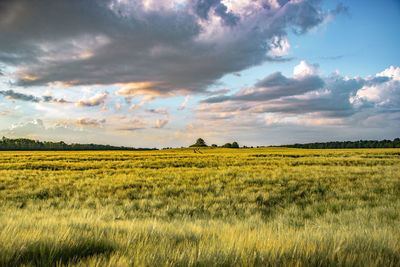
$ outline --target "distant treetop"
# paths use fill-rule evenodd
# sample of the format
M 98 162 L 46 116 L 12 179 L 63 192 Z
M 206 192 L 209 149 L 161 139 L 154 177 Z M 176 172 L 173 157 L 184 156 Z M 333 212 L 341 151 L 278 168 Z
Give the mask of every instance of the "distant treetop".
M 232 148 L 232 144 L 231 143 L 227 143 L 222 146 L 224 148 Z
M 189 147 L 207 147 L 207 145 L 203 139 L 202 138 L 198 138 L 195 144 L 194 144 Z
M 232 143 L 227 143 L 222 146 L 224 148 L 239 148 L 239 145 L 236 141 Z
M 237 142 L 236 141 L 231 144 L 231 148 L 239 148 L 239 146 Z

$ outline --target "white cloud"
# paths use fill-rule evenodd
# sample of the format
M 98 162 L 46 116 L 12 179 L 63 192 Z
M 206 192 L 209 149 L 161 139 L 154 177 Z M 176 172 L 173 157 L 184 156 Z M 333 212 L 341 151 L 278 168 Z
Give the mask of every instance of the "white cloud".
M 97 106 L 102 104 L 108 99 L 108 95 L 109 95 L 107 91 L 103 91 L 105 92 L 100 92 L 88 99 L 83 99 L 75 103 L 76 106 L 79 107 L 88 107 Z
M 28 132 L 44 129 L 44 125 L 42 120 L 40 119 L 35 119 L 33 120 L 28 122 L 22 123 L 16 123 L 11 125 L 9 129 L 10 132 L 20 131 L 30 133 Z
M 106 121 L 105 119 L 97 120 L 98 119 L 82 118 L 76 121 L 76 125 L 82 127 L 89 127 L 94 128 L 99 127 L 103 127 L 103 126 Z
M 121 105 L 118 101 L 115 105 L 115 110 L 118 111 L 121 109 Z
M 390 66 L 390 67 L 386 69 L 382 72 L 377 74 L 376 76 L 382 77 L 383 76 L 389 77 L 393 79 L 394 80 L 400 81 L 400 67 Z
M 357 93 L 356 98 L 357 101 L 366 100 L 374 103 L 380 106 L 385 106 L 388 108 L 400 108 L 400 67 L 392 66 L 377 74 L 376 77 L 387 78 L 387 81 L 383 80 L 380 82 L 374 82 L 374 77 L 369 79 L 371 82 L 362 87 Z
M 272 40 L 269 43 L 270 49 L 267 53 L 267 55 L 274 58 L 275 57 L 281 57 L 286 55 L 289 54 L 290 50 L 290 46 L 288 38 L 285 36 L 274 36 Z
M 137 111 L 138 110 L 143 106 L 144 102 L 142 102 L 138 104 L 132 104 L 129 108 L 129 110 L 133 111 Z
M 293 75 L 298 78 L 302 77 L 309 76 L 317 74 L 317 73 L 319 66 L 318 64 L 310 64 L 305 61 L 301 61 L 300 64 L 294 67 Z
M 163 119 L 157 119 L 156 122 L 155 128 L 164 128 L 165 125 L 169 122 L 169 118 L 168 115 L 165 115 Z
M 187 95 L 182 103 L 177 109 L 178 110 L 184 110 L 189 100 L 190 96 L 188 95 Z

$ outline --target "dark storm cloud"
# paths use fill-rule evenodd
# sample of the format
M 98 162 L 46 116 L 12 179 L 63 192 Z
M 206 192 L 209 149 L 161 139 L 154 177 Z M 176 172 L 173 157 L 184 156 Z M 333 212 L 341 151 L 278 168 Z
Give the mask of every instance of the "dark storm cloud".
M 208 98 L 202 101 L 202 103 L 219 103 L 231 100 L 236 96 L 231 96 L 219 95 L 219 96 Z
M 32 95 L 29 95 L 21 93 L 16 92 L 12 90 L 8 90 L 4 91 L 0 91 L 0 94 L 10 99 L 14 100 L 18 100 L 37 103 L 41 101 L 41 99 Z
M 382 76 L 377 76 L 379 77 L 375 77 L 367 81 L 366 80 L 367 85 L 371 86 L 383 83 L 390 81 L 390 77 Z
M 231 12 L 227 12 L 227 7 L 219 0 L 198 0 L 193 3 L 195 13 L 202 19 L 207 20 L 209 17 L 209 12 L 212 10 L 223 20 L 224 24 L 228 25 L 229 26 L 235 26 L 238 22 L 240 19 L 239 17 Z
M 65 104 L 63 103 L 71 103 L 62 98 L 61 99 L 57 99 L 51 96 L 47 96 L 37 97 L 36 96 L 22 93 L 16 92 L 12 90 L 3 90 L 5 91 L 0 91 L 0 95 L 2 95 L 7 98 L 12 100 L 16 100 L 30 102 L 37 103 L 41 102 Z
M 266 104 L 253 111 L 259 113 L 281 113 L 294 115 L 318 112 L 325 117 L 347 117 L 352 115 L 357 111 L 351 103 L 350 103 L 348 98 L 337 99 L 333 99 L 332 96 L 325 96 L 325 97 L 306 99 L 291 98 Z
M 221 95 L 227 93 L 231 91 L 230 89 L 224 88 L 225 89 L 220 89 L 212 91 L 208 91 L 204 92 L 209 96 L 216 95 Z
M 215 103 L 227 101 L 264 101 L 281 98 L 282 97 L 303 94 L 310 91 L 314 91 L 323 87 L 325 82 L 319 77 L 314 75 L 308 76 L 303 77 L 298 79 L 292 78 L 288 78 L 284 76 L 279 72 L 275 72 L 255 84 L 256 90 L 247 93 L 228 96 L 218 96 L 209 98 L 203 101 L 203 103 Z
M 63 98 L 58 99 L 51 96 L 42 96 L 42 101 L 48 103 L 55 103 L 62 104 L 71 103 L 71 102 L 66 100 Z
M 259 81 L 255 84 L 255 87 L 265 87 L 282 86 L 286 86 L 293 83 L 294 80 L 283 76 L 281 72 L 276 72 L 267 76 L 263 79 Z
M 362 79 L 350 79 L 346 80 L 339 76 L 327 78 L 324 80 L 325 85 L 321 91 L 314 95 L 302 98 L 293 96 L 284 98 L 280 100 L 267 104 L 262 108 L 263 112 L 267 112 L 291 114 L 319 113 L 324 117 L 347 117 L 353 115 L 360 107 L 356 107 L 350 102 L 350 98 L 356 95 L 357 91 L 363 87 L 366 82 Z M 362 107 L 366 107 L 367 103 L 362 103 Z
M 370 110 L 374 110 L 375 113 L 398 112 L 398 103 L 400 103 L 400 82 L 389 77 L 384 76 L 380 76 L 364 78 L 346 78 L 337 74 L 333 74 L 327 77 L 312 75 L 296 78 L 289 78 L 284 76 L 280 73 L 276 72 L 257 82 L 254 90 L 250 90 L 249 93 L 232 95 L 228 96 L 224 95 L 209 98 L 201 102 L 210 105 L 196 111 L 203 112 L 220 113 L 225 114 L 226 112 L 241 113 L 278 113 L 288 115 L 298 115 L 312 113 L 317 113 L 320 117 L 331 118 L 344 118 L 349 117 L 359 112 Z M 379 97 L 376 99 L 356 95 L 362 90 L 369 87 L 378 87 Z M 260 87 L 262 90 L 258 91 Z
M 140 1 L 121 2 L 110 0 L 72 0 L 67 2 L 50 0 L 15 0 L 0 2 L 0 61 L 7 65 L 20 68 L 16 77 L 17 84 L 23 86 L 47 85 L 52 82 L 61 82 L 72 85 L 106 84 L 151 81 L 156 81 L 158 85 L 151 90 L 165 92 L 182 89 L 193 92 L 205 92 L 206 88 L 228 73 L 234 73 L 272 59 L 266 55 L 271 48 L 266 44 L 275 37 L 284 38 L 289 27 L 299 33 L 303 33 L 321 23 L 327 15 L 321 10 L 318 1 L 301 1 L 282 3 L 282 8 L 273 8 L 267 5 L 250 13 L 245 16 L 238 11 L 230 10 L 219 0 L 199 0 L 173 8 L 164 8 L 165 3 L 158 3 L 161 7 L 148 8 Z M 211 34 L 210 27 L 217 27 L 208 23 L 215 16 L 221 19 L 219 34 Z

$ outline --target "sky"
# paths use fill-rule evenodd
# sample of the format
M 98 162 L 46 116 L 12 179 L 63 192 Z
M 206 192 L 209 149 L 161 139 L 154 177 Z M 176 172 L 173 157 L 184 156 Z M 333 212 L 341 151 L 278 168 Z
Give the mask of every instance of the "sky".
M 139 147 L 178 147 L 190 145 L 198 138 L 203 138 L 208 145 L 237 141 L 239 145 L 262 146 L 327 141 L 395 139 L 400 136 L 400 0 L 371 1 L 265 0 L 176 0 L 167 1 L 147 0 L 76 0 L 64 1 L 42 0 L 2 0 L 0 4 L 0 136 L 29 138 L 45 141 L 64 141 L 68 143 L 92 143 Z

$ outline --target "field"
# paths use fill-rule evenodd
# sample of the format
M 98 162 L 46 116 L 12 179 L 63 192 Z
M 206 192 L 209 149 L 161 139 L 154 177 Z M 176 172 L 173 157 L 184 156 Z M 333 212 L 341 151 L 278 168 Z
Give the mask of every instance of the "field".
M 205 148 L 196 153 L 191 149 L 178 149 L 144 152 L 0 152 L 0 266 L 196 266 L 400 266 L 400 149 L 305 150 L 282 148 L 235 149 L 217 149 Z

